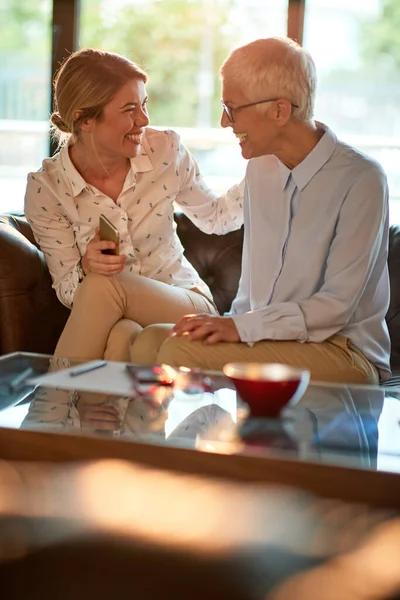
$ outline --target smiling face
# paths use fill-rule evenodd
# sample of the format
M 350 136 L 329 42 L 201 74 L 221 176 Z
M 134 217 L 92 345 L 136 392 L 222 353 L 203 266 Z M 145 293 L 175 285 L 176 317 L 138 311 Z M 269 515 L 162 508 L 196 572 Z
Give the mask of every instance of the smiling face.
M 274 154 L 281 127 L 279 122 L 275 117 L 278 102 L 272 102 L 265 105 L 267 108 L 260 112 L 257 105 L 249 106 L 245 108 L 236 108 L 253 102 L 242 91 L 232 78 L 222 79 L 222 100 L 232 111 L 234 122 L 230 121 L 225 111 L 222 112 L 221 123 L 221 127 L 231 127 L 239 142 L 241 148 L 242 156 L 247 159 L 253 158 L 268 154 Z
M 125 158 L 135 158 L 140 152 L 144 129 L 149 123 L 149 119 L 146 106 L 148 97 L 146 92 L 145 83 L 140 79 L 133 79 L 124 85 L 104 108 L 100 117 L 96 120 L 91 120 L 88 124 L 88 131 L 92 138 L 93 143 L 99 156 L 112 159 Z

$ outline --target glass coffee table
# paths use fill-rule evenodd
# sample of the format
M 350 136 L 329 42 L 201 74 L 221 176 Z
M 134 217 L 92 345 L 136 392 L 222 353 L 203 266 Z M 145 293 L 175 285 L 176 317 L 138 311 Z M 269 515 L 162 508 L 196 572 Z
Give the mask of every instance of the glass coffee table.
M 190 472 L 192 468 L 221 477 L 226 472 L 238 479 L 278 481 L 301 486 L 328 497 L 346 497 L 353 500 L 398 507 L 400 502 L 400 388 L 350 385 L 311 384 L 297 406 L 285 410 L 280 419 L 252 418 L 230 382 L 220 373 L 206 373 L 209 386 L 190 385 L 190 376 L 186 386 L 136 388 L 132 386 L 131 394 L 80 390 L 80 377 L 71 377 L 70 389 L 39 386 L 17 380 L 20 375 L 42 375 L 64 370 L 81 362 L 28 353 L 15 353 L 0 357 L 0 458 L 23 460 L 71 460 L 98 457 L 110 458 L 121 457 Z

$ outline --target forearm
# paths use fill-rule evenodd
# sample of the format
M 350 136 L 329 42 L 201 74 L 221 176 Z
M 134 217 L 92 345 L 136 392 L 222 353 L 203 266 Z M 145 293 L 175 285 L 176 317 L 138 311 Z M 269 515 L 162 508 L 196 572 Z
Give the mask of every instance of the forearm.
M 34 199 L 37 194 L 36 187 L 31 190 L 32 182 L 28 183 L 25 204 L 25 215 L 32 229 L 33 234 L 45 258 L 58 299 L 67 307 L 71 306 L 76 288 L 84 275 L 80 263 L 81 255 L 77 245 L 73 229 L 67 217 L 58 207 L 59 202 L 57 196 L 49 194 L 42 190 L 41 197 L 42 207 L 38 206 Z
M 319 293 L 302 302 L 284 302 L 272 304 L 262 309 L 232 316 L 242 341 L 252 343 L 263 340 L 290 340 L 304 342 L 322 342 L 342 330 L 349 320 L 353 311 L 352 305 L 343 298 L 336 298 L 323 293 Z
M 186 195 L 187 200 L 177 200 L 182 210 L 195 224 L 199 229 L 208 234 L 213 234 L 222 235 L 238 229 L 243 225 L 243 188 L 244 184 L 243 182 L 230 188 L 226 193 L 217 198 L 208 188 L 203 185 L 195 189 L 193 188 L 188 195 Z
M 57 272 L 55 275 L 53 282 L 53 287 L 60 302 L 69 308 L 71 308 L 76 290 L 79 284 L 83 279 L 85 275 L 84 271 L 81 265 L 81 261 L 78 261 L 68 273 L 62 275 L 62 278 L 57 278 Z
M 176 198 L 176 202 L 184 213 L 205 233 L 221 235 L 240 228 L 243 223 L 243 200 L 245 184 L 244 180 L 233 186 L 225 193 L 218 197 L 206 184 L 202 178 L 197 163 L 185 147 L 181 145 L 178 160 L 177 169 L 180 177 L 179 186 L 179 191 Z
M 241 342 L 253 343 L 264 340 L 288 340 L 307 341 L 308 335 L 305 321 L 298 304 L 290 302 L 268 306 L 264 309 L 253 311 L 238 315 L 231 315 L 239 334 Z

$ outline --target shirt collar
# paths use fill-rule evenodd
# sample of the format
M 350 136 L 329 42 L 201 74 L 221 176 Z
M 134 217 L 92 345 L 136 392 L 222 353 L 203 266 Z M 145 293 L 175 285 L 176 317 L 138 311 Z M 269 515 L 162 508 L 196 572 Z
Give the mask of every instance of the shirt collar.
M 87 190 L 88 186 L 86 182 L 77 170 L 73 164 L 70 158 L 68 148 L 70 144 L 69 143 L 60 150 L 60 160 L 65 174 L 67 178 L 71 185 L 72 196 L 75 197 L 79 195 L 84 189 Z
M 309 182 L 331 157 L 335 149 L 337 143 L 337 139 L 334 133 L 325 125 L 318 123 L 317 124 L 325 130 L 325 132 L 317 144 L 301 163 L 294 168 L 292 172 L 292 175 L 297 186 L 300 191 L 304 189 Z
M 278 159 L 279 171 L 280 169 L 281 182 L 282 190 L 284 190 L 287 184 L 292 172 L 290 169 L 279 160 Z
M 285 189 L 291 174 L 298 189 L 302 191 L 316 174 L 326 163 L 331 157 L 335 149 L 337 143 L 337 139 L 333 131 L 321 123 L 316 123 L 326 131 L 317 144 L 301 163 L 291 170 L 285 165 L 279 161 L 281 176 L 282 190 Z
M 72 196 L 75 197 L 79 195 L 83 190 L 88 190 L 88 185 L 73 164 L 69 155 L 68 149 L 69 143 L 60 150 L 60 160 L 66 176 L 71 184 Z M 141 153 L 136 157 L 130 159 L 131 167 L 132 182 L 133 184 L 135 174 L 139 172 L 147 172 L 153 170 L 154 167 L 148 155 L 150 150 L 150 148 L 144 135 L 143 140 Z
M 149 156 L 151 150 L 146 138 L 146 132 L 143 137 L 142 144 L 141 153 L 136 157 L 130 159 L 131 165 L 132 170 L 135 174 L 139 172 L 148 172 L 154 169 L 154 167 Z

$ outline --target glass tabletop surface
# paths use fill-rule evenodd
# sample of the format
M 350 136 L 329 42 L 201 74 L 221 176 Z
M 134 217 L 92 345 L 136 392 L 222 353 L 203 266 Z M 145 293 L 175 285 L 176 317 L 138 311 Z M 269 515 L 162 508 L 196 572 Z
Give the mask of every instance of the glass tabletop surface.
M 400 388 L 350 385 L 310 384 L 304 395 L 295 407 L 284 409 L 279 419 L 252 418 L 247 406 L 240 398 L 230 380 L 216 372 L 203 372 L 199 381 L 199 374 L 187 373 L 184 385 L 136 385 L 133 381 L 128 393 L 122 393 L 116 381 L 110 382 L 105 392 L 82 389 L 83 377 L 69 377 L 63 388 L 50 385 L 50 377 L 86 361 L 73 360 L 28 353 L 14 353 L 0 357 L 0 427 L 102 437 L 129 442 L 138 442 L 187 448 L 224 454 L 244 454 L 260 457 L 274 457 L 342 466 L 400 473 Z M 49 375 L 48 382 L 34 383 L 32 377 Z M 93 377 L 100 381 L 101 369 L 93 372 Z M 113 363 L 122 369 L 127 365 Z

